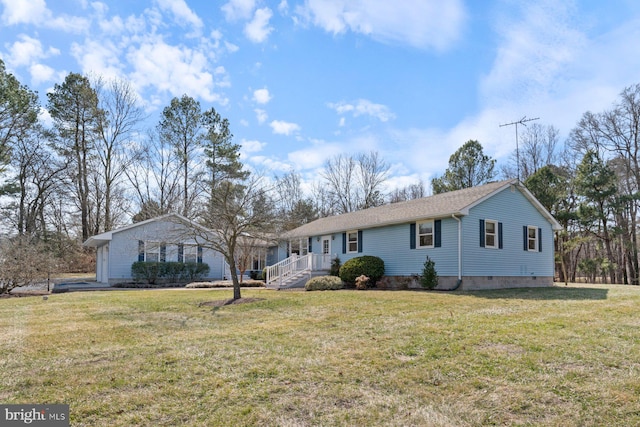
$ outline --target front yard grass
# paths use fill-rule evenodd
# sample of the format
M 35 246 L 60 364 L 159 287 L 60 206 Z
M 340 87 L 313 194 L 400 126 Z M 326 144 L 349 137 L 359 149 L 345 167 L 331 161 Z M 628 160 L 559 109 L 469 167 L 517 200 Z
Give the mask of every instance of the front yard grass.
M 577 285 L 566 287 L 454 293 L 407 291 L 388 292 L 372 291 L 280 292 L 265 290 L 242 290 L 243 297 L 261 299 L 252 303 L 211 308 L 200 303 L 230 298 L 230 290 L 163 290 L 86 292 L 0 300 L 0 403 L 69 403 L 72 426 L 192 426 L 215 425 L 315 426 L 320 425 L 451 426 L 501 425 L 588 426 L 640 425 L 640 288 L 628 286 Z

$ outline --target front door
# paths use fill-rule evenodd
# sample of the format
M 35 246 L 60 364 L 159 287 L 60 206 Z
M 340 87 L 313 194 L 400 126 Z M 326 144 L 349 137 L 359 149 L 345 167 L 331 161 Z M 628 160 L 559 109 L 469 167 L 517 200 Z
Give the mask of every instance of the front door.
M 322 240 L 322 270 L 326 270 L 330 269 L 331 265 L 331 236 L 323 236 L 321 240 Z

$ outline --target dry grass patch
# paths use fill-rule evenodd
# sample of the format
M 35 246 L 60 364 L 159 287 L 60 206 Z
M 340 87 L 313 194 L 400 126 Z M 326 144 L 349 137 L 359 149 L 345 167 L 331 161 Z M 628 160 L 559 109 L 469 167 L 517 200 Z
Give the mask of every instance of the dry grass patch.
M 544 289 L 457 293 L 340 291 L 315 293 L 242 290 L 250 304 L 223 305 L 225 291 L 209 290 L 123 291 L 57 294 L 48 298 L 20 298 L 0 300 L 0 400 L 6 403 L 69 403 L 73 426 L 244 425 L 285 426 L 345 425 L 436 426 L 516 425 L 578 426 L 640 425 L 640 347 L 638 339 L 640 288 L 616 286 L 576 286 Z

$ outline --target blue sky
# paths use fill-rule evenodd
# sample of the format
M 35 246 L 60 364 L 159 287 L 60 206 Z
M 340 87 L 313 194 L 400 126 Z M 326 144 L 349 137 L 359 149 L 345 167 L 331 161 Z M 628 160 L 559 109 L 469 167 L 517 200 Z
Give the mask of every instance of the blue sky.
M 307 184 L 315 180 L 325 160 L 339 154 L 353 155 L 374 150 L 391 165 L 389 188 L 411 184 L 421 178 L 430 188 L 429 179 L 444 172 L 450 155 L 469 139 L 479 139 L 487 154 L 504 163 L 515 148 L 514 129 L 498 126 L 525 117 L 540 117 L 538 123 L 558 127 L 563 141 L 585 111 L 607 110 L 625 87 L 640 82 L 640 3 L 635 0 L 584 1 L 442 0 L 233 0 L 229 1 L 191 0 L 101 1 L 79 0 L 0 0 L 0 57 L 22 83 L 39 92 L 46 106 L 45 93 L 71 72 L 122 78 L 133 83 L 152 127 L 172 97 L 187 94 L 200 101 L 204 110 L 213 107 L 230 120 L 234 141 L 242 145 L 243 161 L 249 167 L 280 175 L 292 169 L 300 173 Z

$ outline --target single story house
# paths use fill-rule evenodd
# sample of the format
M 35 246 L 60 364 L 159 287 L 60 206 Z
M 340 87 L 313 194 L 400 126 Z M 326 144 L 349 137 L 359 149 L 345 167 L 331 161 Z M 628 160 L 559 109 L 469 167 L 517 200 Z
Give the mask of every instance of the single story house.
M 101 283 L 115 284 L 132 280 L 131 266 L 135 261 L 150 261 L 161 262 L 166 261 L 207 263 L 210 270 L 205 280 L 222 279 L 228 272 L 228 266 L 220 254 L 197 244 L 187 227 L 201 227 L 181 215 L 173 214 L 169 214 L 143 221 L 90 237 L 83 245 L 96 248 L 96 280 Z
M 554 232 L 562 228 L 553 217 L 517 179 L 500 181 L 417 199 L 319 219 L 285 233 L 278 248 L 278 263 L 267 268 L 267 286 L 281 288 L 310 276 L 312 271 L 328 269 L 332 259 L 339 258 L 341 264 L 354 257 L 369 255 L 380 257 L 385 263 L 385 276 L 408 277 L 421 274 L 427 257 L 434 261 L 439 278 L 438 289 L 481 289 L 517 287 L 550 286 L 554 279 Z

